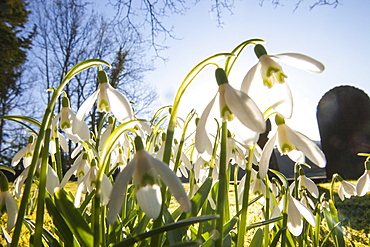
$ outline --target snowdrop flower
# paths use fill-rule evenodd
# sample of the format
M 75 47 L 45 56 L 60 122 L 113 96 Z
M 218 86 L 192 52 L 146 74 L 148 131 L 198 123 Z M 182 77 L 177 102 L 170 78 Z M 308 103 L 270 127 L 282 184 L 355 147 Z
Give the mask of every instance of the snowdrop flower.
M 287 199 L 287 206 L 286 213 L 288 217 L 287 222 L 287 226 L 289 230 L 294 236 L 298 236 L 302 233 L 303 227 L 302 215 L 306 219 L 308 223 L 315 227 L 316 223 L 315 218 L 312 212 L 303 204 L 288 193 L 288 195 L 284 195 L 277 206 L 273 210 L 271 214 L 271 218 L 274 218 L 280 215 L 280 213 L 284 211 L 284 204 Z
M 137 135 L 135 139 L 136 153 L 134 157 L 129 163 L 120 173 L 117 177 L 113 188 L 108 206 L 108 224 L 114 224 L 116 216 L 120 212 L 128 184 L 132 176 L 135 187 L 135 193 L 137 201 L 141 208 L 149 218 L 157 219 L 160 213 L 162 200 L 160 188 L 158 184 L 159 177 L 168 187 L 171 192 L 180 204 L 183 211 L 189 211 L 191 208 L 191 203 L 182 185 L 180 180 L 168 166 L 168 165 L 153 157 L 144 150 L 142 141 L 140 137 Z
M 313 197 L 318 198 L 319 196 L 319 191 L 317 186 L 310 178 L 306 177 L 303 169 L 301 167 L 299 170 L 299 176 L 297 180 L 298 182 L 298 189 L 303 190 L 307 189 Z M 295 185 L 295 182 L 293 182 L 290 188 L 293 189 Z
M 290 118 L 292 113 L 292 98 L 291 91 L 288 84 L 284 82 L 287 76 L 283 71 L 282 66 L 275 60 L 279 60 L 291 66 L 304 70 L 316 73 L 321 73 L 324 69 L 324 65 L 318 61 L 305 55 L 297 53 L 286 53 L 275 55 L 268 55 L 263 45 L 257 44 L 254 49 L 256 54 L 259 59 L 258 63 L 249 70 L 242 83 L 241 90 L 248 94 L 252 83 L 252 82 L 258 78 L 262 78 L 263 82 L 263 85 L 270 89 L 276 89 L 281 91 L 269 95 L 275 98 L 271 106 L 281 115 L 286 118 Z M 278 86 L 282 84 L 282 88 Z M 260 75 L 257 75 L 259 71 Z
M 265 124 L 264 117 L 258 107 L 250 97 L 245 93 L 235 89 L 229 85 L 226 73 L 222 68 L 216 68 L 216 78 L 219 86 L 218 91 L 215 96 L 207 106 L 201 116 L 197 125 L 195 139 L 195 145 L 199 153 L 203 153 L 207 147 L 211 146 L 206 129 L 206 124 L 208 120 L 211 110 L 216 102 L 216 98 L 218 98 L 221 118 L 225 121 L 230 121 L 234 119 L 234 116 L 245 126 L 249 129 L 255 132 L 262 133 L 265 131 Z
M 357 196 L 363 196 L 367 193 L 370 192 L 370 161 L 368 157 L 367 160 L 365 162 L 365 171 L 363 175 L 357 180 L 356 187 L 356 192 Z
M 79 131 L 75 133 L 72 132 L 73 121 L 74 122 L 76 118 L 76 115 L 70 107 L 70 103 L 68 98 L 65 94 L 62 98 L 62 108 L 60 112 L 55 116 L 52 122 L 52 126 L 56 126 L 59 120 L 59 125 L 60 129 L 63 129 L 66 135 L 69 139 L 75 143 L 79 142 L 81 140 L 89 140 L 90 136 L 90 133 L 89 128 L 85 122 L 81 120 L 80 124 Z
M 296 150 L 300 151 L 317 166 L 322 168 L 326 166 L 326 161 L 325 157 L 323 153 L 320 149 L 314 142 L 304 135 L 299 132 L 295 131 L 285 124 L 285 120 L 277 114 L 275 120 L 278 126 L 277 131 L 273 137 L 267 142 L 262 152 L 261 159 L 259 167 L 261 178 L 264 178 L 267 174 L 269 162 L 274 146 L 276 145 L 280 153 L 288 155 L 292 159 L 292 156 L 289 155 L 292 151 Z
M 6 211 L 8 216 L 7 223 L 7 230 L 8 232 L 12 230 L 14 228 L 18 212 L 18 207 L 16 201 L 9 192 L 8 184 L 8 180 L 6 176 L 0 170 L 0 215 L 1 215 Z
M 15 166 L 19 163 L 22 158 L 23 160 L 23 164 L 24 168 L 27 168 L 31 163 L 31 162 L 33 155 L 34 145 L 35 145 L 34 141 L 34 137 L 33 135 L 29 137 L 27 146 L 23 148 L 14 155 L 16 156 L 13 157 L 11 165 L 14 167 Z
M 98 168 L 96 165 L 95 159 L 93 159 L 91 163 L 91 166 L 87 173 L 79 180 L 79 184 L 77 189 L 76 192 L 75 199 L 74 203 L 75 207 L 79 207 L 82 193 L 87 193 L 87 192 L 91 193 L 95 188 L 98 172 Z M 104 174 L 101 183 L 101 202 L 103 206 L 107 205 L 109 200 L 109 196 L 112 190 L 112 186 L 111 182 L 108 177 Z
M 356 196 L 356 189 L 355 185 L 347 181 L 343 180 L 343 179 L 340 175 L 336 174 L 335 175 L 338 180 L 339 180 L 340 184 L 338 190 L 338 195 L 342 201 L 346 198 L 351 198 L 351 196 Z
M 134 119 L 134 114 L 130 103 L 125 96 L 116 89 L 111 86 L 108 82 L 108 78 L 106 72 L 101 69 L 98 73 L 99 88 L 90 96 L 89 96 L 81 106 L 76 114 L 76 117 L 72 127 L 73 133 L 80 133 L 84 120 L 88 114 L 97 99 L 97 107 L 99 111 L 104 112 L 112 111 L 113 115 L 121 122 L 125 122 Z

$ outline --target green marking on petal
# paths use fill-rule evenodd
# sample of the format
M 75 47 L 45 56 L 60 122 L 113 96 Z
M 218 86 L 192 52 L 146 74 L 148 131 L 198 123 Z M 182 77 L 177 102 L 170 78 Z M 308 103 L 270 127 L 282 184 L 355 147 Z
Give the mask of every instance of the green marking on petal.
M 108 112 L 110 109 L 108 101 L 104 99 L 101 99 L 98 105 L 99 110 L 102 112 Z
M 28 158 L 26 157 L 32 157 L 32 152 L 26 152 L 24 156 L 24 157 Z
M 272 80 L 268 78 L 264 77 L 263 78 L 263 82 L 264 86 L 267 86 L 268 88 L 272 88 L 273 84 Z
M 266 76 L 269 77 L 273 76 L 272 75 L 272 74 L 281 72 L 282 73 L 280 69 L 272 66 L 269 66 L 266 72 Z
M 281 72 L 276 73 L 276 77 L 279 83 L 284 83 L 285 82 L 285 78 L 287 78 L 287 77 L 284 73 L 280 71 Z
M 221 118 L 225 119 L 229 121 L 232 121 L 234 119 L 234 115 L 227 105 L 225 105 L 221 110 Z
M 62 122 L 60 125 L 61 130 L 62 129 L 66 129 L 71 127 L 71 124 L 70 123 L 65 121 L 66 122 Z
M 281 149 L 283 153 L 287 153 L 293 150 L 294 149 L 292 145 L 288 143 L 283 143 L 281 147 Z

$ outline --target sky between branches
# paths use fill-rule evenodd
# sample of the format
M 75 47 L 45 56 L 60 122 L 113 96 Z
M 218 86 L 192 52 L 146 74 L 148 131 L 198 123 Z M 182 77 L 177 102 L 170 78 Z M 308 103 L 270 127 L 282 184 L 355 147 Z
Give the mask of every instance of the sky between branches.
M 287 124 L 311 138 L 319 141 L 319 135 L 316 118 L 316 106 L 323 95 L 329 90 L 336 86 L 343 85 L 352 85 L 370 93 L 370 83 L 368 79 L 370 60 L 370 17 L 367 13 L 370 9 L 370 2 L 362 0 L 345 1 L 336 8 L 329 6 L 319 6 L 310 11 L 308 5 L 303 4 L 293 12 L 295 5 L 287 2 L 285 6 L 275 7 L 267 2 L 261 7 L 257 1 L 236 1 L 232 16 L 225 12 L 222 20 L 224 24 L 222 28 L 218 27 L 216 19 L 209 11 L 209 3 L 203 0 L 184 15 L 174 15 L 164 21 L 166 25 L 174 26 L 174 33 L 180 40 L 167 39 L 166 44 L 171 47 L 161 53 L 170 60 L 165 62 L 157 60 L 155 70 L 145 78 L 157 88 L 161 105 L 168 105 L 172 104 L 175 93 L 183 78 L 194 65 L 206 57 L 219 52 L 228 52 L 241 42 L 251 38 L 261 38 L 266 40 L 266 48 L 269 54 L 275 54 L 287 52 L 297 52 L 309 55 L 325 64 L 326 70 L 321 74 L 315 74 L 298 70 L 285 66 L 285 71 L 288 75 L 288 81 L 294 94 L 295 107 L 292 119 L 287 120 Z M 200 114 L 216 92 L 217 86 L 213 76 L 214 68 L 209 68 L 192 85 L 185 94 L 182 109 L 183 116 L 194 107 Z M 248 48 L 234 70 L 231 75 L 230 82 L 234 87 L 238 88 L 245 74 L 257 61 L 252 49 Z

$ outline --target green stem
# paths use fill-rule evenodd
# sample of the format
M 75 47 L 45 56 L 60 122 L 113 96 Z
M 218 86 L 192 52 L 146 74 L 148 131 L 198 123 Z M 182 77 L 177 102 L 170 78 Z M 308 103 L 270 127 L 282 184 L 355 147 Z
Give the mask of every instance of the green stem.
M 43 229 L 44 213 L 44 208 L 46 189 L 47 176 L 48 164 L 48 158 L 49 142 L 45 142 L 42 151 L 42 158 L 41 167 L 39 175 L 40 179 L 37 203 L 36 222 L 34 239 L 33 244 L 34 242 L 34 246 L 42 246 L 42 233 Z M 46 132 L 45 139 L 49 141 L 51 134 L 51 129 L 47 129 Z
M 251 177 L 252 169 L 252 162 L 254 153 L 255 145 L 249 147 L 249 152 L 248 159 L 246 167 L 246 177 L 244 186 L 243 197 L 241 212 L 241 215 L 238 226 L 238 232 L 237 247 L 243 247 L 244 245 L 245 234 L 247 218 L 247 214 L 249 201 L 249 193 Z
M 93 246 L 95 247 L 99 247 L 100 245 L 100 236 L 101 232 L 100 223 L 100 214 L 101 210 L 100 203 L 100 192 L 98 192 L 98 188 L 96 188 L 97 192 L 93 200 L 92 207 L 92 227 L 94 235 L 94 242 Z M 101 183 L 97 183 L 97 185 L 99 184 Z
M 39 157 L 45 133 L 46 126 L 50 126 L 51 122 L 51 115 L 52 111 L 50 107 L 50 102 L 49 106 L 46 110 L 43 119 L 39 134 L 36 140 L 34 151 L 29 171 L 27 176 L 28 178 L 25 185 L 18 213 L 14 231 L 12 239 L 11 247 L 17 247 L 20 237 L 22 225 L 28 203 L 28 201 L 30 194 L 34 176 Z M 44 141 L 49 141 L 48 139 Z M 54 92 L 53 96 L 56 93 Z
M 51 98 L 45 111 L 42 121 L 37 139 L 36 139 L 34 151 L 28 174 L 28 179 L 27 179 L 20 205 L 13 235 L 12 240 L 11 247 L 17 247 L 19 242 L 23 220 L 28 203 L 34 176 L 39 157 L 43 143 L 49 142 L 50 138 L 48 139 L 44 138 L 46 129 L 50 128 L 51 124 L 52 113 L 56 103 L 63 89 L 67 84 L 75 75 L 84 70 L 93 66 L 100 66 L 100 64 L 111 65 L 102 60 L 94 59 L 89 59 L 91 60 L 86 60 L 74 66 L 67 74 L 57 89 L 54 90 Z
M 287 230 L 288 214 L 287 210 L 288 210 L 289 193 L 289 189 L 287 188 L 283 188 L 286 190 L 285 193 L 284 200 L 283 217 L 282 231 L 282 235 L 281 246 L 287 246 Z
M 271 185 L 268 176 L 266 176 L 264 180 L 266 185 L 265 196 L 266 203 L 265 204 L 265 220 L 270 219 L 270 202 L 271 198 L 270 193 L 270 187 Z M 270 242 L 270 240 L 269 225 L 265 225 L 264 230 L 264 246 L 267 247 L 269 246 Z
M 224 120 L 222 123 L 221 136 L 221 143 L 219 171 L 219 182 L 218 186 L 217 207 L 217 214 L 219 215 L 219 219 L 217 221 L 217 226 L 216 226 L 219 236 L 219 237 L 216 241 L 216 247 L 223 247 L 223 228 L 225 221 L 225 207 L 229 205 L 225 205 L 225 200 L 227 196 L 227 190 L 229 179 L 227 176 L 227 148 L 228 136 L 227 121 Z
M 60 145 L 59 138 L 57 137 L 55 138 L 56 148 L 56 152 L 55 156 L 56 160 L 56 170 L 59 180 L 59 182 L 61 182 L 63 178 L 62 161 L 60 149 Z

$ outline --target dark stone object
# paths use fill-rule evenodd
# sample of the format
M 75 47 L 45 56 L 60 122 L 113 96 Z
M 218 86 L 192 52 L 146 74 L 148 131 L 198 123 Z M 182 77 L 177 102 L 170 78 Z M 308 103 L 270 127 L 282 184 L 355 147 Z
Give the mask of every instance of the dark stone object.
M 317 118 L 321 140 L 321 146 L 327 160 L 326 173 L 327 178 L 331 179 L 333 174 L 337 173 L 345 179 L 357 179 L 363 174 L 365 157 L 358 156 L 358 153 L 370 153 L 370 100 L 368 95 L 361 90 L 352 86 L 338 86 L 327 92 L 321 99 L 317 107 Z

